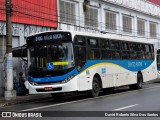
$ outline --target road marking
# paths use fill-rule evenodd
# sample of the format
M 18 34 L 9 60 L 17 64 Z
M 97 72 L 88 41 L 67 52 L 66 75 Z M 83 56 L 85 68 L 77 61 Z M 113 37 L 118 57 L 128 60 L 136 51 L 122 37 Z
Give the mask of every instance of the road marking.
M 135 105 L 131 105 L 119 108 L 113 110 L 113 111 L 117 111 L 122 110 L 133 107 L 140 105 L 138 104 L 133 104 Z
M 136 91 L 140 91 L 148 89 L 159 88 L 160 86 L 153 86 L 155 87 L 151 87 L 142 89 L 135 90 L 124 92 L 114 94 L 102 96 L 92 98 L 80 100 L 68 102 L 56 104 L 49 105 L 40 107 L 32 108 L 30 109 L 20 110 L 20 112 L 27 111 L 35 110 L 40 109 L 51 107 L 57 106 L 64 105 L 68 104 L 73 103 L 81 102 L 90 100 L 102 98 L 106 97 L 119 95 L 127 93 L 135 92 Z

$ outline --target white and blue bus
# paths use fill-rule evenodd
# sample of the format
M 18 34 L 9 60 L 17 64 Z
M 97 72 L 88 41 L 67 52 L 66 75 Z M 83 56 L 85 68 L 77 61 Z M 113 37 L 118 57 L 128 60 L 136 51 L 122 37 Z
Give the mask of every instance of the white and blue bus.
M 53 31 L 47 32 L 40 33 L 27 37 L 28 69 L 28 84 L 25 86 L 29 89 L 29 93 L 32 94 L 50 93 L 56 97 L 61 97 L 64 93 L 73 92 L 87 91 L 93 97 L 98 96 L 101 89 L 117 87 L 121 86 L 128 85 L 133 89 L 137 89 L 142 88 L 142 83 L 152 80 L 157 78 L 157 69 L 154 51 L 154 43 L 140 42 L 139 41 L 108 37 L 106 34 L 97 34 L 81 32 L 73 31 Z

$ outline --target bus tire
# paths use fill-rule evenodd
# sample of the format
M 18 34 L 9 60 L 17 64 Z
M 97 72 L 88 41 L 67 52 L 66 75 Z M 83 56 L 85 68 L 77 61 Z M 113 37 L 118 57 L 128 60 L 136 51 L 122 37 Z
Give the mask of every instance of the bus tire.
M 89 96 L 91 97 L 95 97 L 99 96 L 100 90 L 100 83 L 98 79 L 96 78 L 98 77 L 94 77 L 92 83 L 92 90 L 89 91 Z
M 137 75 L 137 83 L 132 85 L 130 85 L 130 89 L 141 89 L 142 88 L 143 78 L 141 74 L 139 72 Z
M 64 95 L 63 93 L 51 93 L 51 95 L 54 99 L 56 101 L 61 101 Z

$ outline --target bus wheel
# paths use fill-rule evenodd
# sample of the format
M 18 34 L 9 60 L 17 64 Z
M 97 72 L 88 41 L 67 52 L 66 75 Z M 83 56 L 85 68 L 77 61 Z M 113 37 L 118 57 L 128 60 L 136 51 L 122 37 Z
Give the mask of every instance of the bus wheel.
M 51 93 L 51 95 L 54 99 L 56 101 L 61 101 L 64 95 L 63 93 Z
M 99 80 L 95 77 L 94 76 L 92 83 L 92 90 L 89 91 L 89 96 L 91 97 L 95 97 L 99 96 L 100 90 L 100 85 Z
M 137 89 L 141 89 L 142 88 L 142 84 L 143 80 L 142 75 L 138 73 L 137 78 Z
M 143 80 L 142 76 L 139 72 L 137 75 L 137 83 L 132 85 L 130 85 L 130 89 L 141 89 L 142 88 L 142 84 Z

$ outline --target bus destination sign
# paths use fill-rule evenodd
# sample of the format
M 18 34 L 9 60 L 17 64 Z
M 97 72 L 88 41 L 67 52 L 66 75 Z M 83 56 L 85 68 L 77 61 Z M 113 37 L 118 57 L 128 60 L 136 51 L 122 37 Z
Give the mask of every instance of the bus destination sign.
M 27 40 L 27 45 L 32 46 L 36 44 L 38 45 L 39 44 L 48 44 L 49 41 L 49 43 L 62 41 L 64 42 L 65 40 L 65 42 L 70 41 L 68 42 L 72 41 L 71 34 L 68 32 L 46 32 L 48 33 L 44 33 L 33 36 L 28 37 Z
M 37 36 L 35 37 L 35 41 L 39 41 L 52 40 L 63 39 L 64 37 L 65 39 L 64 34 L 51 34 L 49 35 L 45 35 Z

